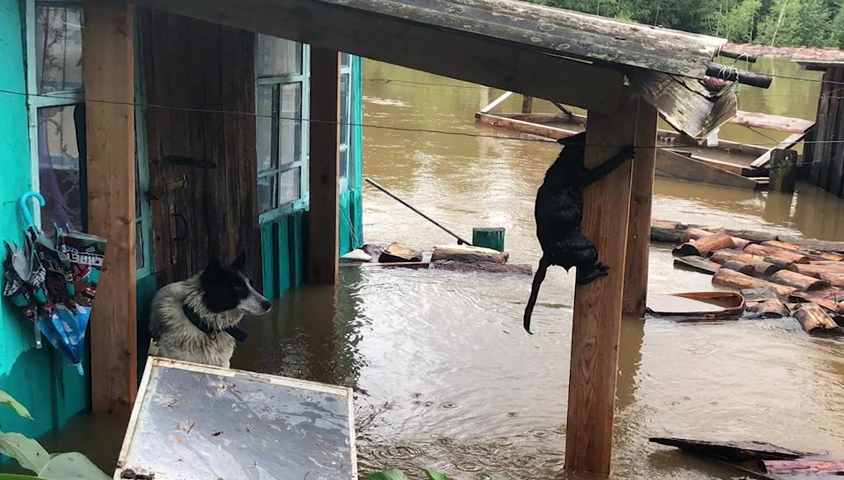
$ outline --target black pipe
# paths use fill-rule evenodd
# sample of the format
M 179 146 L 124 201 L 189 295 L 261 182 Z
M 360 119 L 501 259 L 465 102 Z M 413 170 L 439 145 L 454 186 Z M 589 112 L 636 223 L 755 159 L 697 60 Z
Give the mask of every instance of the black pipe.
M 715 63 L 711 63 L 707 68 L 706 75 L 711 77 L 718 78 L 729 81 L 733 81 L 738 83 L 766 89 L 770 87 L 772 80 L 771 76 L 759 74 Z

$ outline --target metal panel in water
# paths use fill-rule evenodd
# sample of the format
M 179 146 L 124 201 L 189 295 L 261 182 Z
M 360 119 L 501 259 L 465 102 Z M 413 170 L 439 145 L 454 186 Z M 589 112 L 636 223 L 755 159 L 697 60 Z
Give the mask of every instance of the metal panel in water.
M 198 365 L 150 356 L 123 444 L 114 478 L 149 478 L 142 475 L 154 475 L 154 480 L 197 480 L 276 479 L 340 480 L 357 478 L 356 468 L 351 389 L 248 372 Z

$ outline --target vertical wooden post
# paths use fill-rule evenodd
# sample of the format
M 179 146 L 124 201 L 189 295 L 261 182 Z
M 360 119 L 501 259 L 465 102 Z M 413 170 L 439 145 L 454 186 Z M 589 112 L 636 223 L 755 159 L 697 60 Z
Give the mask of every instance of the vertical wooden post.
M 622 301 L 632 170 L 632 162 L 626 162 L 612 173 L 587 189 L 584 195 L 583 233 L 596 244 L 601 261 L 609 267 L 609 275 L 584 286 L 577 286 L 575 290 L 567 421 L 565 470 L 576 473 L 609 475 L 617 373 L 619 338 L 622 314 Z M 593 168 L 619 152 L 622 144 L 633 145 L 636 123 L 636 103 L 627 101 L 615 114 L 589 113 L 587 133 L 586 168 Z
M 521 113 L 525 114 L 529 114 L 532 113 L 533 99 L 533 97 L 529 96 L 523 96 L 522 108 Z
M 638 104 L 635 139 L 636 155 L 633 165 L 630 208 L 624 281 L 623 314 L 627 316 L 643 317 L 645 312 L 648 283 L 648 274 L 652 201 L 655 168 L 658 113 L 653 106 L 640 99 Z
M 309 230 L 308 277 L 310 282 L 320 284 L 336 284 L 339 276 L 339 170 L 340 118 L 340 52 L 312 47 L 311 53 L 310 114 L 310 166 L 309 177 L 310 199 Z
M 769 174 L 769 191 L 791 194 L 795 191 L 797 160 L 798 155 L 796 151 L 791 149 L 774 149 L 771 153 L 771 158 Z
M 92 408 L 96 412 L 129 414 L 137 392 L 136 258 L 134 119 L 134 25 L 132 5 L 119 5 L 97 0 L 86 0 L 84 4 L 85 73 L 89 224 L 90 232 L 108 240 L 105 260 L 93 308 L 90 335 L 91 351 Z

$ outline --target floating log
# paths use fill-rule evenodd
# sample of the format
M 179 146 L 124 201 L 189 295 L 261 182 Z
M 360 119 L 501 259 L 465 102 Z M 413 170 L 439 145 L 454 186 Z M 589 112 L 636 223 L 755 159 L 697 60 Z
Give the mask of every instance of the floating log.
M 768 318 L 782 318 L 790 315 L 790 312 L 782 301 L 777 298 L 760 301 L 749 306 L 748 310 L 757 317 Z
M 650 236 L 651 242 L 678 244 L 683 243 L 683 239 L 685 234 L 685 229 L 681 229 L 676 227 L 670 228 L 663 228 L 665 227 L 651 224 Z
M 829 261 L 829 259 L 825 258 L 821 252 L 813 252 L 801 249 L 796 245 L 775 240 L 761 243 L 764 246 L 769 246 L 779 248 L 790 251 L 794 253 L 806 256 L 811 261 Z
M 777 235 L 769 232 L 749 230 L 743 230 L 725 229 L 725 233 L 734 237 L 743 238 L 755 243 L 760 243 L 777 239 Z
M 721 268 L 713 275 L 712 282 L 713 285 L 722 285 L 740 290 L 751 288 L 769 288 L 775 290 L 779 296 L 787 296 L 798 290 L 792 287 L 777 284 L 755 278 L 732 270 Z
M 745 260 L 742 255 L 751 256 L 750 254 L 745 254 L 742 250 L 732 249 L 721 249 L 719 250 L 713 251 L 710 260 L 714 262 L 722 265 L 727 262 L 732 260 L 739 259 Z
M 805 275 L 821 278 L 821 274 L 844 274 L 844 264 L 840 265 L 798 264 L 794 265 L 794 269 L 798 272 Z
M 795 316 L 800 323 L 804 331 L 809 334 L 842 334 L 842 330 L 819 305 L 812 303 L 803 303 L 795 313 Z
M 742 249 L 742 250 L 748 245 L 752 243 L 751 241 L 743 238 L 732 236 L 733 244 L 734 242 L 734 247 L 737 249 Z
M 836 460 L 808 460 L 801 459 L 797 460 L 763 460 L 762 464 L 766 473 L 777 475 L 815 475 L 819 474 L 840 475 L 844 475 L 844 461 Z
M 795 291 L 789 294 L 790 300 L 801 303 L 809 302 L 814 303 L 833 313 L 840 313 L 844 312 L 841 306 L 842 300 L 844 300 L 844 292 L 839 290 L 830 288 L 825 290 L 809 292 Z
M 685 257 L 679 257 L 674 259 L 674 266 L 683 269 L 687 269 L 702 273 L 713 275 L 721 266 L 719 264 L 697 256 L 687 256 Z
M 731 260 L 723 264 L 722 267 L 731 270 L 748 275 L 752 276 L 755 274 L 755 270 L 753 266 L 747 263 L 735 260 Z
M 714 232 L 706 230 L 701 228 L 694 227 L 690 227 L 685 230 L 683 238 L 681 243 L 685 243 L 702 238 L 707 237 L 714 235 L 720 232 Z
M 820 272 L 819 278 L 826 281 L 830 283 L 831 286 L 838 287 L 844 287 L 844 273 L 828 273 Z
M 805 452 L 786 448 L 765 442 L 749 441 L 740 441 L 724 442 L 697 440 L 666 437 L 653 437 L 648 440 L 657 444 L 676 447 L 685 452 L 709 457 L 733 463 L 738 463 L 753 460 L 794 460 L 805 457 L 820 456 L 826 455 L 828 452 Z
M 776 247 L 759 245 L 757 244 L 751 244 L 744 248 L 745 252 L 753 254 L 776 259 L 789 264 L 808 264 L 809 260 L 806 256 L 798 254 L 788 250 Z
M 646 311 L 650 314 L 657 316 L 680 317 L 688 317 L 702 319 L 719 319 L 729 317 L 739 317 L 745 308 L 745 301 L 742 295 L 734 292 L 712 291 L 708 292 L 692 292 L 656 295 L 648 295 Z
M 448 260 L 440 260 L 432 263 L 433 269 L 463 272 L 474 272 L 497 273 L 526 275 L 530 276 L 533 273 L 531 265 L 509 264 L 503 264 L 485 261 L 475 262 L 468 262 Z
M 459 245 L 457 246 L 438 246 L 434 248 L 431 259 L 432 262 L 443 260 L 448 260 L 464 262 L 488 262 L 500 264 L 505 264 L 509 257 L 509 253 L 501 252 L 487 248 Z
M 675 248 L 672 253 L 676 256 L 686 256 L 695 255 L 703 257 L 707 257 L 710 252 L 716 250 L 734 248 L 735 245 L 731 236 L 722 233 L 718 233 L 708 236 L 702 237 L 694 241 L 685 243 Z
M 844 242 L 840 241 L 827 241 L 807 239 L 797 236 L 778 235 L 778 240 L 796 245 L 802 248 L 806 248 L 821 252 L 827 252 L 844 253 Z
M 378 258 L 379 262 L 389 263 L 406 262 L 418 262 L 422 261 L 423 256 L 421 251 L 411 249 L 397 243 L 393 243 L 383 250 Z
M 676 229 L 685 230 L 685 227 L 681 223 L 677 222 L 657 219 L 651 219 L 651 226 L 653 226 L 665 229 L 670 230 Z
M 747 289 L 740 290 L 741 295 L 744 297 L 748 304 L 752 303 L 759 302 L 771 299 L 777 299 L 778 297 L 777 293 L 773 289 L 767 288 L 751 288 Z
M 819 290 L 829 287 L 831 284 L 827 281 L 787 270 L 780 270 L 769 278 L 771 282 L 792 287 L 805 292 Z
M 754 274 L 755 276 L 767 278 L 782 270 L 787 268 L 783 266 L 770 263 L 763 260 L 754 261 L 748 262 L 754 269 Z

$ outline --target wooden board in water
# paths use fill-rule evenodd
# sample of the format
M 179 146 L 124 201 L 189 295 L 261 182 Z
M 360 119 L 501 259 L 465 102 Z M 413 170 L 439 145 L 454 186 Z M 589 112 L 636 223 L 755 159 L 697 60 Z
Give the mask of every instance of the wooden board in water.
M 745 301 L 743 296 L 734 292 L 711 291 L 713 292 L 692 292 L 671 294 L 649 295 L 646 308 L 649 314 L 659 316 L 710 318 L 721 318 L 741 315 L 745 308 Z
M 656 176 L 671 178 L 689 181 L 750 190 L 756 190 L 761 188 L 759 182 L 725 170 L 701 161 L 660 148 L 657 153 L 656 164 Z

